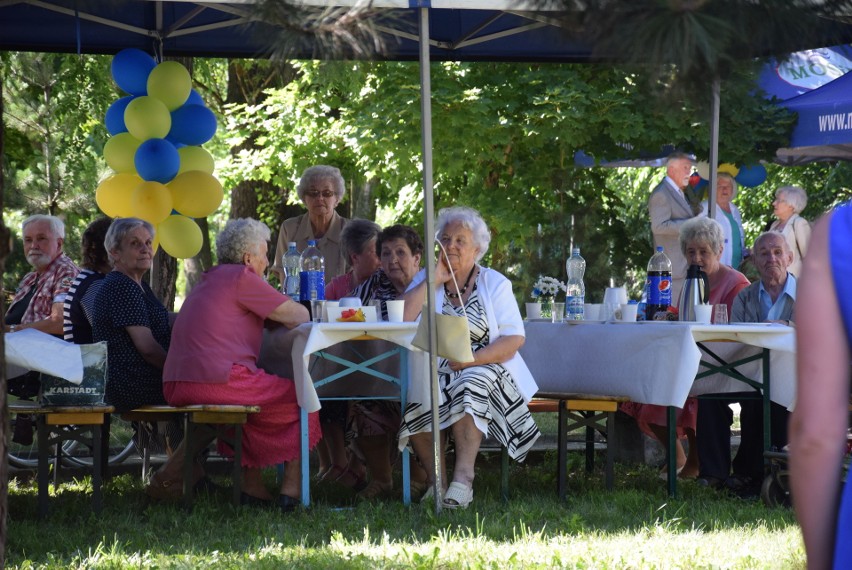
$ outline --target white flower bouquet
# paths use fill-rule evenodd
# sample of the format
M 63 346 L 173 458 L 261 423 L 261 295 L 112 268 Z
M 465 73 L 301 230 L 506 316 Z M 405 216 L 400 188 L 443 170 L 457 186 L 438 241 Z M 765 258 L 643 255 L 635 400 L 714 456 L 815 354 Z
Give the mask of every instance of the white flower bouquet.
M 539 276 L 533 287 L 532 294 L 532 298 L 538 300 L 542 300 L 542 298 L 553 300 L 560 291 L 562 292 L 566 292 L 566 285 L 553 277 L 545 276 Z

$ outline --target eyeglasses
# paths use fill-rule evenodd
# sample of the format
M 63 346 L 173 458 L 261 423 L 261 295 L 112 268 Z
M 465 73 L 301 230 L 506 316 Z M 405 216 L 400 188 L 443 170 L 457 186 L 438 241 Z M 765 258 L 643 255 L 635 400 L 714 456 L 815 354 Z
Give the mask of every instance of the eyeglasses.
M 321 191 L 315 190 L 305 191 L 304 195 L 311 198 L 317 198 L 321 196 L 324 198 L 332 198 L 337 194 L 331 190 Z

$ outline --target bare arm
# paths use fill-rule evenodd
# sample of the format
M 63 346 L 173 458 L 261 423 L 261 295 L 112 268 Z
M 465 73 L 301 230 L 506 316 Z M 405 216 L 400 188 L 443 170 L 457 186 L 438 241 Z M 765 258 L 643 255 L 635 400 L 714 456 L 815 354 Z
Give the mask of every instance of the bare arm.
M 136 349 L 147 363 L 156 368 L 162 370 L 166 359 L 167 352 L 155 339 L 152 332 L 148 327 L 140 326 L 128 326 L 126 329 Z
M 16 331 L 27 329 L 32 329 L 52 335 L 62 335 L 64 319 L 63 312 L 63 303 L 60 302 L 56 303 L 52 303 L 50 315 L 45 319 L 33 322 L 16 325 Z M 4 330 L 10 332 L 10 327 L 5 325 Z
M 426 301 L 427 283 L 425 279 L 423 281 L 400 297 L 405 303 L 403 321 L 414 321 L 419 316 Z M 441 287 L 452 278 L 451 271 L 447 266 L 445 261 L 442 256 L 441 260 L 436 265 L 436 269 L 434 278 L 435 288 Z
M 310 320 L 310 315 L 307 308 L 299 303 L 288 299 L 269 314 L 266 319 L 280 323 L 291 329 Z
M 790 423 L 791 480 L 797 518 L 801 526 L 807 554 L 808 569 L 830 568 L 832 562 L 835 531 L 834 527 L 840 498 L 841 465 L 845 447 L 849 398 L 849 351 L 831 276 L 828 249 L 828 217 L 819 222 L 815 230 L 813 247 L 804 261 L 804 268 L 797 292 L 797 399 Z

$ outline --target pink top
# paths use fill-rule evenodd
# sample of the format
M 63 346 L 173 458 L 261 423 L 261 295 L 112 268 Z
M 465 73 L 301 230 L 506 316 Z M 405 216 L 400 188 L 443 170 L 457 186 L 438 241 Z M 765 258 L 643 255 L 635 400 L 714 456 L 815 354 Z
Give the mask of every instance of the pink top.
M 354 271 L 350 271 L 342 275 L 335 277 L 325 288 L 325 294 L 326 300 L 335 301 L 347 296 L 354 291 L 356 285 L 354 282 Z
M 256 362 L 260 352 L 264 320 L 276 308 L 289 299 L 271 286 L 248 266 L 229 264 L 216 266 L 204 273 L 200 282 L 194 287 L 182 306 L 172 329 L 172 338 L 163 373 L 163 382 L 176 381 L 207 383 L 226 383 L 233 365 L 242 364 L 252 371 L 257 370 Z
M 720 264 L 718 271 L 721 274 L 717 277 L 718 281 L 714 285 L 710 287 L 709 304 L 727 304 L 729 316 L 732 313 L 732 305 L 739 292 L 750 284 L 748 278 L 740 272 L 725 265 Z

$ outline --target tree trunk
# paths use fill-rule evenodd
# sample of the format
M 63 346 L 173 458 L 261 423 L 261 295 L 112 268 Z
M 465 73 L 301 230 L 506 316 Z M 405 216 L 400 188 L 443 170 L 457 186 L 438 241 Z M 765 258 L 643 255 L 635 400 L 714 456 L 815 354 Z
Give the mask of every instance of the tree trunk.
M 212 258 L 211 245 L 209 239 L 209 225 L 206 218 L 200 218 L 195 220 L 201 229 L 203 238 L 202 246 L 198 255 L 184 260 L 184 269 L 187 281 L 185 294 L 188 295 L 193 287 L 197 284 L 200 279 L 202 273 L 207 270 L 212 266 Z
M 177 266 L 177 260 L 168 254 L 160 247 L 155 255 L 150 275 L 150 285 L 155 295 L 169 311 L 173 311 L 176 291 L 176 283 L 178 271 Z
M 5 549 L 7 537 L 8 475 L 7 446 L 7 436 L 9 421 L 7 406 L 6 393 L 7 380 L 6 375 L 5 348 L 3 335 L 0 335 L 0 389 L 0 432 L 0 568 L 5 568 Z M 4 149 L 3 92 L 3 78 L 0 74 L 0 211 L 3 211 L 3 198 L 5 190 L 3 165 Z M 10 233 L 0 216 L 0 274 L 4 273 L 5 263 L 6 258 L 10 252 Z M 5 315 L 6 310 L 4 296 L 0 294 L 0 312 Z

